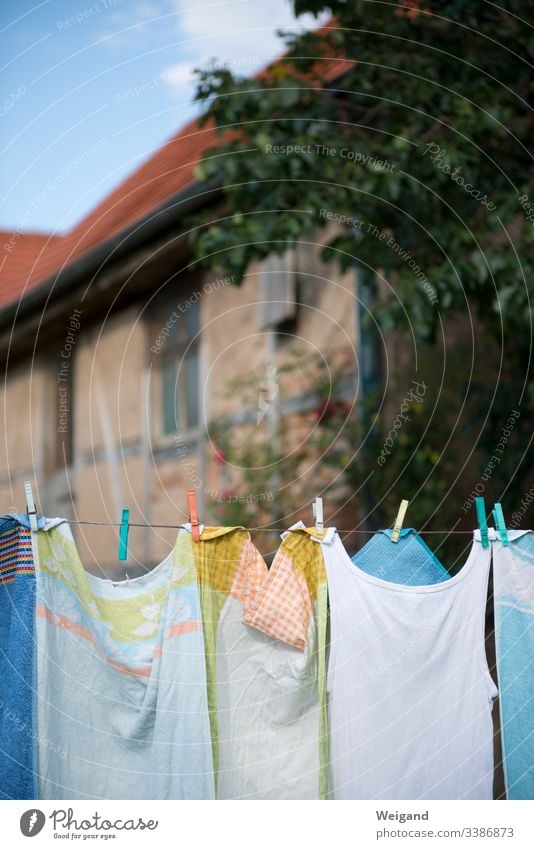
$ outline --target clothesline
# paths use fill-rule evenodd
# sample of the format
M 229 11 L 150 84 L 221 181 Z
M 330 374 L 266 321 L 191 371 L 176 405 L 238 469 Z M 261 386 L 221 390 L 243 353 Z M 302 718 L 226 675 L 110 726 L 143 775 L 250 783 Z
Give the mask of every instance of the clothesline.
M 121 522 L 108 522 L 81 520 L 66 520 L 71 524 L 116 527 L 121 527 Z M 179 530 L 183 525 L 150 524 L 129 522 L 129 527 L 153 528 Z M 420 530 L 418 534 L 449 534 L 472 535 L 473 530 Z M 257 532 L 284 533 L 291 529 L 287 528 L 260 527 L 250 527 L 246 530 Z M 380 529 L 376 530 L 372 529 L 368 530 L 360 529 L 336 529 L 339 534 L 350 534 L 354 533 L 367 534 L 373 534 L 385 529 Z
M 533 693 L 525 606 L 531 603 L 532 539 L 526 537 L 513 546 L 483 546 L 476 539 L 453 576 L 416 533 L 408 531 L 397 549 L 384 532 L 374 535 L 352 558 L 332 528 L 330 545 L 318 545 L 305 533 L 284 534 L 270 567 L 248 532 L 239 530 L 234 541 L 215 531 L 205 551 L 196 546 L 191 532 L 176 532 L 172 554 L 137 578 L 118 581 L 85 571 L 68 519 L 51 519 L 29 544 L 27 524 L 20 516 L 9 519 L 0 539 L 4 592 L 0 592 L 0 670 L 6 712 L 27 717 L 26 724 L 0 727 L 0 749 L 9 754 L 0 760 L 0 796 L 51 799 L 69 794 L 77 798 L 277 798 L 334 799 L 420 798 L 422 786 L 435 798 L 491 799 L 493 782 L 493 701 L 497 694 L 485 656 L 484 620 L 496 631 L 496 667 L 501 689 L 502 742 L 511 797 L 534 798 L 524 767 L 534 756 L 527 743 L 533 717 L 523 707 Z M 493 575 L 493 612 L 487 608 L 489 574 Z M 112 522 L 73 519 L 102 527 Z M 513 604 L 522 620 L 508 616 Z M 264 758 L 267 739 L 272 758 Z

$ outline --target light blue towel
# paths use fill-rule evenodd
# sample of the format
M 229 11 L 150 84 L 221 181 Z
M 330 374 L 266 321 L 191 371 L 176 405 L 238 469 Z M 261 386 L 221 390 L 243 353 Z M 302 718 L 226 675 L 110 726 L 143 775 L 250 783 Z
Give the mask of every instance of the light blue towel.
M 0 799 L 36 799 L 36 780 L 34 759 L 36 728 L 34 719 L 35 657 L 34 629 L 35 615 L 35 570 L 33 561 L 30 532 L 25 526 L 28 522 L 27 517 L 0 516 Z
M 353 555 L 352 560 L 360 569 L 373 576 L 387 581 L 404 585 L 417 586 L 436 584 L 448 579 L 450 575 L 416 531 L 410 527 L 402 530 L 397 544 L 391 542 L 392 530 L 382 530 L 374 534 L 362 549 Z
M 39 797 L 45 799 L 214 799 L 213 761 L 206 684 L 205 655 L 196 568 L 189 536 L 185 549 L 179 535 L 174 550 L 156 568 L 141 577 L 116 584 L 86 573 L 67 523 L 35 535 L 37 555 L 37 643 L 39 746 Z
M 504 546 L 498 541 L 493 544 L 494 583 L 497 666 L 499 684 L 505 780 L 508 799 L 521 800 L 534 800 L 534 534 L 530 532 L 508 531 L 510 545 Z

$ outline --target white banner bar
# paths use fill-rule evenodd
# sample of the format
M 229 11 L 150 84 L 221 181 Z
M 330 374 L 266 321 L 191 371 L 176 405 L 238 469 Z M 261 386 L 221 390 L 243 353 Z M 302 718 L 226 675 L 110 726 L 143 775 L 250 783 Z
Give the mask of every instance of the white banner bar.
M 514 849 L 531 849 L 534 845 L 533 828 L 534 802 L 383 802 L 217 801 L 107 801 L 37 802 L 34 807 L 27 801 L 5 801 L 0 804 L 1 842 L 6 848 L 33 845 L 37 848 L 70 844 L 125 847 L 136 846 L 181 849 L 212 847 L 239 849 L 363 849 L 386 847 L 430 849 L 434 847 L 500 847 Z M 35 836 L 35 844 L 27 843 Z

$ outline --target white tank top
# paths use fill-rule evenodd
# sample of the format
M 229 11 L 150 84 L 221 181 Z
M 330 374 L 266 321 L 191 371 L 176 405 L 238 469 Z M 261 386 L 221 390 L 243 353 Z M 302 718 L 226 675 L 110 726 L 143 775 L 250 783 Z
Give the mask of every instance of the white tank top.
M 476 535 L 467 561 L 459 573 L 441 583 L 421 586 L 407 586 L 382 580 L 364 572 L 351 561 L 337 534 L 323 546 L 330 601 L 331 644 L 328 672 L 330 731 L 331 799 L 493 799 L 493 740 L 492 701 L 498 693 L 487 667 L 484 641 L 485 607 L 492 548 L 484 549 Z

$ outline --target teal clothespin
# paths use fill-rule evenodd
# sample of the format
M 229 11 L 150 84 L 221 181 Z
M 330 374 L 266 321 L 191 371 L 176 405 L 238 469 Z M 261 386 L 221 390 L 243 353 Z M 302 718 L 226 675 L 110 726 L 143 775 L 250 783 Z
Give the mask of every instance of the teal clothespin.
M 122 561 L 127 560 L 128 548 L 129 516 L 129 509 L 123 509 L 119 533 L 119 540 L 118 559 Z
M 504 518 L 502 507 L 499 502 L 494 504 L 494 508 L 493 513 L 495 524 L 500 535 L 501 543 L 505 546 L 509 545 L 509 541 Z
M 477 497 L 475 500 L 477 516 L 481 536 L 481 540 L 483 548 L 489 548 L 488 529 L 486 517 L 485 497 Z

